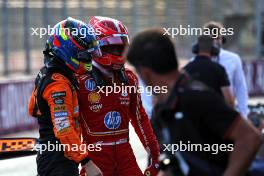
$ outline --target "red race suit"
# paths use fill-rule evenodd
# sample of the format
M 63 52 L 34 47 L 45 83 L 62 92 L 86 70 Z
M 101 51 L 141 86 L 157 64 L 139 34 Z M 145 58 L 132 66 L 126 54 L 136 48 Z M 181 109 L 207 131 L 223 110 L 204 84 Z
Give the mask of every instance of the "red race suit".
M 142 105 L 140 93 L 137 93 L 138 87 L 138 82 L 137 78 L 133 72 L 129 70 L 124 70 L 129 85 L 133 90 L 131 92 L 123 91 L 116 93 L 112 92 L 107 94 L 99 89 L 94 78 L 90 75 L 83 75 L 79 77 L 80 88 L 79 93 L 79 100 L 81 120 L 81 125 L 84 142 L 88 144 L 101 144 L 101 151 L 89 151 L 89 156 L 101 170 L 104 176 L 141 176 L 143 175 L 137 164 L 136 160 L 129 141 L 129 122 L 131 122 L 141 142 L 151 157 L 153 163 L 157 163 L 159 155 L 159 146 L 153 131 L 148 117 Z M 112 76 L 112 87 L 114 83 L 120 87 L 125 85 L 118 80 L 117 76 Z

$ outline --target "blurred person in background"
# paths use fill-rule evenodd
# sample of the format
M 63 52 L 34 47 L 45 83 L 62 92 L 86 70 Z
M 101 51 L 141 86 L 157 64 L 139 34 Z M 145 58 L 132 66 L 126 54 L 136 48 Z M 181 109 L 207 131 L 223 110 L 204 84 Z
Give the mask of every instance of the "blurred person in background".
M 156 176 L 158 172 L 158 168 L 159 146 L 146 113 L 142 105 L 140 94 L 138 91 L 138 80 L 135 74 L 130 70 L 124 67 L 125 59 L 124 61 L 123 53 L 129 42 L 127 27 L 118 20 L 107 17 L 96 16 L 91 18 L 89 23 L 93 26 L 95 30 L 101 32 L 97 36 L 100 46 L 102 52 L 102 56 L 93 59 L 93 68 L 91 72 L 80 76 L 79 79 L 80 84 L 79 97 L 81 117 L 81 124 L 84 142 L 87 144 L 100 144 L 102 149 L 100 152 L 89 152 L 89 156 L 102 171 L 104 176 L 123 176 L 125 175 L 144 176 L 138 165 L 129 141 L 129 122 L 131 122 L 141 142 L 151 157 L 151 163 L 144 173 L 144 175 L 151 176 Z M 132 91 L 126 90 L 121 90 L 118 92 L 111 91 L 107 88 L 120 87 L 133 87 Z M 83 175 L 83 169 L 81 175 Z
M 82 74 L 91 70 L 91 58 L 100 54 L 99 46 L 95 38 L 95 34 L 91 33 L 92 27 L 80 21 L 70 17 L 58 23 L 54 27 L 54 33 L 48 40 L 44 52 L 45 65 L 40 71 L 35 81 L 35 87 L 30 98 L 28 109 L 30 114 L 37 119 L 39 126 L 39 143 L 46 146 L 50 144 L 61 144 L 68 145 L 64 151 L 60 151 L 54 150 L 50 151 L 46 150 L 38 153 L 37 158 L 37 170 L 39 176 L 79 176 L 78 164 L 81 163 L 89 176 L 98 176 L 102 175 L 101 171 L 92 161 L 88 156 L 88 152 L 80 150 L 82 143 L 80 138 L 79 115 L 79 108 L 77 96 L 78 84 L 76 79 L 74 73 Z M 77 145 L 77 150 L 71 148 Z
M 235 96 L 237 109 L 244 118 L 247 118 L 249 112 L 248 107 L 248 91 L 242 66 L 241 59 L 239 55 L 233 52 L 223 49 L 222 46 L 226 41 L 226 38 L 220 34 L 220 31 L 224 29 L 223 25 L 221 23 L 213 21 L 210 21 L 204 25 L 204 28 L 208 28 L 212 30 L 218 29 L 219 33 L 214 36 L 215 40 L 221 48 L 219 54 L 214 60 L 225 68 L 231 85 L 231 89 L 234 95 Z
M 131 44 L 127 53 L 127 60 L 134 66 L 146 85 L 157 86 L 168 86 L 168 94 L 163 94 L 159 95 L 159 102 L 162 103 L 155 108 L 157 124 L 161 124 L 161 128 L 167 128 L 169 131 L 171 144 L 176 144 L 181 141 L 184 143 L 204 144 L 233 145 L 233 149 L 228 151 L 224 150 L 214 154 L 204 151 L 196 151 L 180 152 L 183 157 L 189 166 L 189 170 L 185 171 L 182 170 L 182 175 L 195 176 L 210 176 L 214 175 L 235 176 L 240 176 L 245 175 L 250 164 L 259 148 L 261 141 L 261 135 L 253 126 L 242 118 L 238 112 L 227 106 L 223 99 L 216 93 L 207 88 L 200 82 L 191 79 L 186 75 L 178 70 L 178 64 L 174 46 L 169 36 L 165 35 L 163 31 L 159 30 L 147 30 L 135 36 Z M 163 176 L 168 173 L 161 171 L 158 176 Z M 171 168 L 176 168 L 176 165 Z M 178 175 L 174 172 L 173 175 Z
M 230 87 L 230 83 L 226 72 L 224 67 L 223 67 L 219 64 L 212 61 L 212 58 L 218 56 L 220 50 L 219 46 L 215 44 L 213 39 L 209 36 L 203 35 L 198 37 L 197 43 L 192 47 L 192 52 L 196 55 L 194 59 L 186 65 L 183 69 L 194 79 L 200 81 L 208 86 L 218 93 L 219 95 L 223 96 L 226 102 L 232 107 L 234 107 L 234 100 Z

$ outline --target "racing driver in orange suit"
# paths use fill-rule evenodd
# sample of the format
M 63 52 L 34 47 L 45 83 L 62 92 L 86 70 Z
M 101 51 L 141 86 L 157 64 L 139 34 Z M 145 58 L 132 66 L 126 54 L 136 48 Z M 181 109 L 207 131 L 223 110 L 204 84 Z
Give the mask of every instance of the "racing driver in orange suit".
M 35 81 L 35 87 L 31 96 L 28 109 L 30 114 L 38 119 L 40 137 L 39 140 L 42 151 L 38 151 L 37 160 L 37 166 L 38 176 L 79 176 L 78 164 L 81 163 L 89 176 L 101 176 L 101 170 L 89 159 L 87 150 L 82 150 L 81 145 L 87 146 L 81 143 L 80 136 L 80 128 L 78 124 L 79 116 L 79 109 L 77 95 L 78 85 L 77 80 L 74 76 L 74 73 L 83 74 L 87 71 L 91 71 L 91 58 L 100 54 L 99 46 L 94 33 L 91 32 L 93 28 L 81 21 L 69 17 L 55 25 L 54 29 L 54 33 L 47 42 L 44 52 L 45 65 L 40 71 Z M 48 150 L 47 146 L 51 149 L 51 144 L 58 145 L 52 150 Z M 62 144 L 65 145 L 65 148 L 57 147 Z M 44 149 L 44 145 L 46 146 L 45 151 Z
M 89 156 L 101 170 L 104 176 L 144 176 L 137 164 L 136 160 L 129 142 L 129 122 L 131 122 L 135 130 L 146 150 L 149 154 L 151 158 L 151 165 L 145 170 L 144 175 L 151 176 L 156 176 L 159 168 L 158 162 L 159 152 L 159 146 L 153 131 L 148 117 L 142 105 L 140 94 L 138 91 L 138 82 L 137 78 L 133 72 L 124 68 L 124 64 L 125 60 L 122 56 L 125 48 L 129 44 L 127 28 L 118 20 L 106 17 L 95 16 L 91 18 L 89 23 L 95 29 L 102 53 L 101 57 L 93 58 L 93 70 L 88 74 L 82 75 L 78 78 L 80 83 L 79 96 L 81 123 L 83 137 L 85 144 L 100 144 L 102 149 L 100 152 L 89 152 Z M 131 86 L 134 91 L 105 92 L 107 88 L 116 86 Z M 84 168 L 81 175 L 84 175 Z

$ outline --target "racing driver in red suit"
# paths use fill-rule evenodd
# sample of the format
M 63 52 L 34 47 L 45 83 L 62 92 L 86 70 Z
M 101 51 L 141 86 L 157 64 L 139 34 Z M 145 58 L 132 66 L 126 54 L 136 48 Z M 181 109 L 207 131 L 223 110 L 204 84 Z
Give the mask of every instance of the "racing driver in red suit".
M 101 151 L 90 151 L 88 155 L 92 160 L 102 171 L 104 176 L 143 176 L 143 174 L 138 166 L 133 152 L 129 142 L 129 122 L 131 122 L 135 130 L 146 150 L 149 154 L 151 158 L 151 165 L 145 170 L 144 175 L 151 176 L 156 176 L 158 171 L 159 146 L 146 113 L 142 105 L 141 100 L 140 93 L 138 93 L 138 82 L 137 78 L 133 72 L 124 68 L 124 64 L 125 60 L 122 56 L 124 50 L 129 42 L 127 28 L 118 20 L 106 17 L 95 16 L 91 18 L 90 23 L 94 28 L 97 34 L 97 40 L 99 41 L 102 53 L 102 57 L 94 58 L 93 63 L 93 69 L 91 73 L 79 77 L 80 88 L 79 93 L 79 100 L 81 116 L 81 124 L 84 142 L 88 144 L 101 144 Z M 125 91 L 119 91 L 108 93 L 104 92 L 108 86 L 112 87 L 117 86 L 131 86 L 136 90 L 129 92 Z M 81 175 L 85 175 L 83 169 Z

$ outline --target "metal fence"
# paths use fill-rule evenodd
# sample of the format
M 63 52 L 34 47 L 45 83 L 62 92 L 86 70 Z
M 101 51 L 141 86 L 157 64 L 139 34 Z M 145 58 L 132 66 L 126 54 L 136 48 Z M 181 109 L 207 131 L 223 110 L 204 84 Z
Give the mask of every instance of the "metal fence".
M 153 27 L 176 27 L 180 25 L 195 27 L 200 27 L 204 23 L 210 20 L 219 20 L 230 26 L 235 28 L 235 35 L 230 39 L 230 47 L 234 50 L 238 51 L 246 58 L 257 56 L 260 57 L 261 49 L 261 28 L 263 28 L 261 23 L 264 4 L 262 0 L 237 0 L 231 1 L 225 0 L 221 1 L 217 0 L 91 0 L 87 1 L 83 0 L 0 0 L 0 19 L 1 23 L 0 28 L 0 75 L 7 75 L 11 73 L 19 72 L 29 74 L 39 69 L 42 64 L 42 50 L 48 35 L 42 37 L 38 36 L 32 35 L 33 31 L 32 28 L 51 27 L 59 21 L 65 19 L 68 15 L 87 22 L 90 17 L 96 15 L 113 17 L 119 19 L 128 26 L 131 36 L 146 28 Z M 191 44 L 194 40 L 194 36 L 179 36 L 173 39 L 176 43 L 178 55 L 184 58 L 190 57 L 190 48 Z

